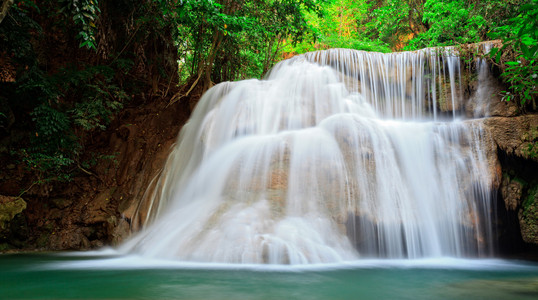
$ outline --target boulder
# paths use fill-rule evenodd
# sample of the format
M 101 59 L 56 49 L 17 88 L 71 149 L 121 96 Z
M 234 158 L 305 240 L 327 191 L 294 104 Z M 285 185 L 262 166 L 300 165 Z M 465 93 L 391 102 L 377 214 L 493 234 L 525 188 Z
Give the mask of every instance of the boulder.
M 13 220 L 16 215 L 22 212 L 26 208 L 27 204 L 22 198 L 18 197 L 4 196 L 0 195 L 0 232 L 6 229 L 10 221 Z

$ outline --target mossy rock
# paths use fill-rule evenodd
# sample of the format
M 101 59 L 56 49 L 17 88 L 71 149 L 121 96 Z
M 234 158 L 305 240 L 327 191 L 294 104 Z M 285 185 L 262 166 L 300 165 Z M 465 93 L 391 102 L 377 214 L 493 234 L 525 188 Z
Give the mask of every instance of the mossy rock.
M 18 214 L 22 212 L 26 208 L 27 204 L 22 198 L 18 197 L 0 196 L 0 230 L 4 230 L 9 222 Z
M 519 215 L 522 236 L 524 241 L 527 243 L 538 245 L 538 184 L 534 184 L 528 191 L 527 196 L 524 201 Z

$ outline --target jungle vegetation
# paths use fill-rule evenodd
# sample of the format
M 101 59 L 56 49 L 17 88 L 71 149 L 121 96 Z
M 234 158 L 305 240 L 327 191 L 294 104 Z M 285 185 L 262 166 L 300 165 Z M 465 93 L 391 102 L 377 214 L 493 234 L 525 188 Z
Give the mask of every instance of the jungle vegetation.
M 218 82 L 260 77 L 278 61 L 296 54 L 327 48 L 342 47 L 368 51 L 386 52 L 471 43 L 495 39 L 503 40 L 502 48 L 493 50 L 490 59 L 496 64 L 509 88 L 504 96 L 506 101 L 517 101 L 522 108 L 535 106 L 538 66 L 538 0 L 221 0 L 1 0 L 0 5 L 0 155 L 23 165 L 34 174 L 36 183 L 67 181 L 77 174 L 86 173 L 97 160 L 111 158 L 85 153 L 94 133 L 105 130 L 117 113 L 123 109 L 154 101 L 182 101 L 197 92 L 201 93 Z

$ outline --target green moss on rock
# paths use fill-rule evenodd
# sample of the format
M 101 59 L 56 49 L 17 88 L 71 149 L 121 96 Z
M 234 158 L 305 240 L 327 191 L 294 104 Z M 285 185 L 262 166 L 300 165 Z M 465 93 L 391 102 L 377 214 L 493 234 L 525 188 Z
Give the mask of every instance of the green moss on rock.
M 12 220 L 13 220 L 16 215 L 20 213 L 25 209 L 27 205 L 25 201 L 20 197 L 16 197 L 0 196 L 0 230 L 3 230 L 7 228 L 7 224 Z
M 538 244 L 538 184 L 534 183 L 536 184 L 531 185 L 523 202 L 519 216 L 522 236 L 525 242 L 534 244 Z

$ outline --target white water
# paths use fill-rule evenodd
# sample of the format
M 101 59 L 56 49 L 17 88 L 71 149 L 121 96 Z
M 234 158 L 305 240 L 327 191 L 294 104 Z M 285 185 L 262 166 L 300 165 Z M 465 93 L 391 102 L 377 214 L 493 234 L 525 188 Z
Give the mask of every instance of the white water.
M 476 57 L 476 65 L 478 81 L 477 84 L 477 90 L 474 96 L 473 103 L 474 104 L 473 115 L 475 117 L 489 117 L 489 106 L 492 96 L 491 94 L 493 89 L 492 89 L 490 77 L 489 66 L 486 59 L 481 57 Z M 485 55 L 489 53 L 491 49 L 491 45 L 486 43 L 481 45 L 483 54 Z
M 134 255 L 118 255 L 116 251 L 106 253 L 94 251 L 89 253 L 82 252 L 54 254 L 59 260 L 31 269 L 40 270 L 71 270 L 75 269 L 112 270 L 169 269 L 186 270 L 190 269 L 201 270 L 235 270 L 293 272 L 342 270 L 349 269 L 355 270 L 360 269 L 428 269 L 457 270 L 484 271 L 500 271 L 504 272 L 517 271 L 531 271 L 538 272 L 538 266 L 525 261 L 494 259 L 467 259 L 447 257 L 416 259 L 362 259 L 333 263 L 284 265 L 266 264 L 238 264 L 216 263 L 206 263 L 182 261 L 173 261 L 166 259 L 150 258 Z M 91 259 L 87 258 L 91 253 Z
M 486 156 L 492 144 L 481 126 L 481 120 L 464 121 L 460 119 L 462 106 L 459 59 L 449 51 L 428 50 L 390 54 L 370 53 L 341 49 L 300 55 L 277 65 L 264 81 L 252 80 L 218 84 L 203 96 L 180 136 L 160 177 L 149 191 L 147 214 L 141 214 L 141 222 L 148 225 L 119 250 L 156 258 L 173 258 L 192 262 L 296 264 L 336 263 L 366 257 L 412 258 L 488 256 L 492 254 L 491 207 L 492 172 Z

